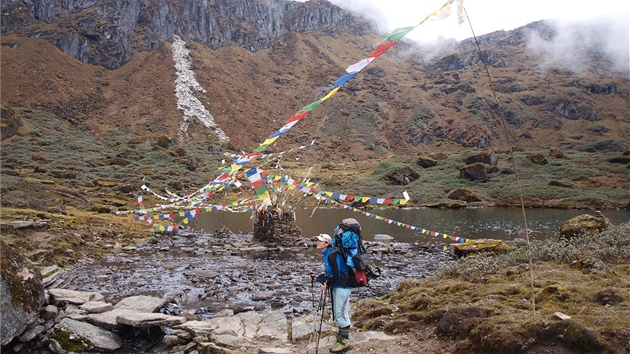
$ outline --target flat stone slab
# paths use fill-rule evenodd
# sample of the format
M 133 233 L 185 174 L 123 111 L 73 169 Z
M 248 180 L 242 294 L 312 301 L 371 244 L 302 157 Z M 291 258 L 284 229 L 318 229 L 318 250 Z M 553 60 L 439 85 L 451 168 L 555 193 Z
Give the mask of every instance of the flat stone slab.
M 114 308 L 112 304 L 110 303 L 105 302 L 101 301 L 89 301 L 79 306 L 79 309 L 86 311 L 88 313 L 101 313 L 113 310 Z
M 259 329 L 256 334 L 256 338 L 269 338 L 282 341 L 288 341 L 288 323 L 287 319 L 283 313 L 279 312 L 272 312 L 264 317 Z
M 157 313 L 122 313 L 115 318 L 118 323 L 128 325 L 137 328 L 145 328 L 157 326 L 174 326 L 186 322 L 186 318 Z
M 89 314 L 88 317 L 89 321 L 98 326 L 109 329 L 116 329 L 123 328 L 123 325 L 117 322 L 117 316 L 128 313 L 135 314 L 139 312 L 135 311 L 126 309 L 114 309 L 114 310 L 101 313 L 93 314 Z
M 5 229 L 12 229 L 35 228 L 46 228 L 52 226 L 52 221 L 49 219 L 44 219 L 40 220 L 36 220 L 16 221 L 0 221 L 0 228 Z
M 173 328 L 184 330 L 188 332 L 194 336 L 201 336 L 205 337 L 209 335 L 213 331 L 220 327 L 220 321 L 211 322 L 203 321 L 192 320 L 176 326 Z
M 214 327 L 212 334 L 215 335 L 226 335 L 238 337 L 243 336 L 245 332 L 244 323 L 239 317 L 235 316 L 225 317 L 212 318 L 207 321 L 210 325 Z
M 167 302 L 167 300 L 155 297 L 142 295 L 138 295 L 125 298 L 119 301 L 114 307 L 114 309 L 118 309 L 133 310 L 139 312 L 150 313 L 154 312 L 165 305 Z
M 48 287 L 49 286 L 61 278 L 61 277 L 64 273 L 64 271 L 63 270 L 59 270 L 46 277 L 43 279 L 42 280 L 44 287 Z
M 213 342 L 223 347 L 235 349 L 239 348 L 246 347 L 252 344 L 249 339 L 239 336 L 235 336 L 228 334 L 220 334 L 212 336 Z
M 80 343 L 85 346 L 88 351 L 99 351 L 110 352 L 120 348 L 123 342 L 120 336 L 117 334 L 91 324 L 70 319 L 64 317 L 56 328 L 59 330 L 69 333 L 72 341 Z
M 76 291 L 65 289 L 47 289 L 48 292 L 52 297 L 53 304 L 56 304 L 60 302 L 64 301 L 71 304 L 80 305 L 90 301 L 99 301 L 105 298 L 100 293 L 94 292 L 86 292 Z
M 191 270 L 186 270 L 183 272 L 186 277 L 197 277 L 208 278 L 212 279 L 215 278 L 220 275 L 218 272 L 210 270 L 200 269 L 195 269 Z

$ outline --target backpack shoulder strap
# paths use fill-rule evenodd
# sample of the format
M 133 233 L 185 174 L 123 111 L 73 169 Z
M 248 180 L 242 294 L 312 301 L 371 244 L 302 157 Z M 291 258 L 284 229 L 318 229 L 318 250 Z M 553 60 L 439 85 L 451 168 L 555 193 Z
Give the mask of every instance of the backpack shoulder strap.
M 335 236 L 336 240 L 336 244 L 333 248 L 333 252 L 339 253 L 345 260 L 346 256 L 346 252 L 344 248 L 343 247 L 341 236 L 341 234 L 339 234 Z

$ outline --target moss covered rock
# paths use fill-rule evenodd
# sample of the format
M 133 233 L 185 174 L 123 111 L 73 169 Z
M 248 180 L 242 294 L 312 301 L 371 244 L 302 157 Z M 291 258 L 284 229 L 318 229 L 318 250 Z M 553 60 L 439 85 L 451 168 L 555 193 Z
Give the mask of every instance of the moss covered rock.
M 583 214 L 568 220 L 563 223 L 560 230 L 560 237 L 568 239 L 580 236 L 589 233 L 594 233 L 605 230 L 609 226 L 609 222 L 604 216 L 595 216 L 588 214 Z
M 0 245 L 1 263 L 0 304 L 1 319 L 0 332 L 0 336 L 3 346 L 11 342 L 14 338 L 22 333 L 32 321 L 38 317 L 40 310 L 45 302 L 45 294 L 43 285 L 41 275 L 33 266 L 29 260 L 22 256 L 10 245 L 2 241 Z
M 456 188 L 456 189 L 449 193 L 448 198 L 453 200 L 457 200 L 469 202 L 477 202 L 483 200 L 473 192 L 467 188 Z
M 495 254 L 499 253 L 508 252 L 516 249 L 516 247 L 508 245 L 508 244 L 501 240 L 487 239 L 480 239 L 478 240 L 470 240 L 462 244 L 458 244 L 454 245 L 454 253 L 459 257 L 464 257 L 469 256 L 473 254 L 480 253 L 491 253 Z

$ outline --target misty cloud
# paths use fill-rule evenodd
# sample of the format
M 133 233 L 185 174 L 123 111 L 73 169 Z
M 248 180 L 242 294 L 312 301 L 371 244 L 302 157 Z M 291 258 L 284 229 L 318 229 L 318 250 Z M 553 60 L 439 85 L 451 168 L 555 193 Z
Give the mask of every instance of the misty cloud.
M 625 73 L 630 72 L 630 58 L 629 27 L 627 14 L 618 13 L 618 14 L 606 16 L 595 19 L 582 20 L 578 22 L 550 22 L 557 32 L 550 40 L 544 34 L 533 32 L 528 40 L 528 49 L 543 55 L 544 66 L 562 67 L 572 69 L 585 65 L 592 66 L 594 59 L 608 61 L 610 65 L 602 69 Z

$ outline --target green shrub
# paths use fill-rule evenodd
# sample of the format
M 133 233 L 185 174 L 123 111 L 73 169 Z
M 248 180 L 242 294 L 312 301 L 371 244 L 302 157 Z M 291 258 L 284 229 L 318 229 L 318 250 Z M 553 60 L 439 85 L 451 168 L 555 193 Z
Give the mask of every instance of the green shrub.
M 630 257 L 630 223 L 624 223 L 619 225 L 614 225 L 603 231 L 595 234 L 584 235 L 570 240 L 559 239 L 534 240 L 530 242 L 533 262 L 543 261 L 572 262 L 586 255 L 591 255 L 605 262 L 618 261 L 626 262 Z M 514 251 L 497 255 L 479 255 L 474 257 L 462 258 L 443 267 L 439 272 L 453 276 L 466 277 L 495 272 L 500 269 L 529 262 L 528 250 L 527 246 L 522 246 Z
M 21 208 L 41 210 L 46 210 L 52 203 L 47 200 L 39 198 L 36 196 L 26 193 L 22 191 L 13 191 L 9 193 L 3 193 L 2 197 L 0 201 L 2 206 L 7 207 Z

